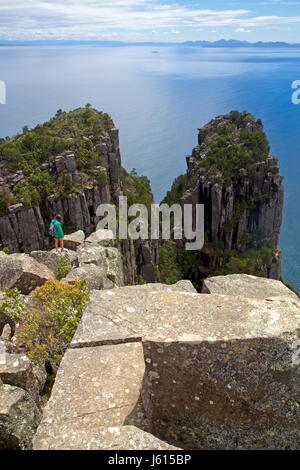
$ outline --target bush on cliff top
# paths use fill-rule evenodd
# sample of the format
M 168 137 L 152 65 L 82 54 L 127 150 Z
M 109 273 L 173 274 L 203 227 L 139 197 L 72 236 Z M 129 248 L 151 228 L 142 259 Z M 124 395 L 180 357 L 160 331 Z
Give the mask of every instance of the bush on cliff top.
M 18 337 L 22 342 L 22 348 L 27 356 L 34 362 L 43 366 L 47 361 L 57 367 L 76 330 L 77 326 L 86 307 L 89 297 L 89 292 L 85 280 L 77 281 L 70 285 L 50 278 L 43 286 L 36 288 L 32 295 L 33 302 L 25 305 L 21 300 L 19 291 L 15 289 L 10 290 L 6 289 L 4 294 L 4 298 L 0 306 L 1 310 L 9 316 L 16 322 L 20 324 L 18 331 Z
M 55 117 L 31 130 L 25 126 L 22 133 L 15 136 L 10 139 L 0 139 L 0 161 L 3 161 L 10 171 L 22 170 L 26 180 L 26 185 L 16 185 L 12 191 L 7 187 L 1 190 L 0 212 L 3 213 L 9 205 L 23 200 L 26 207 L 37 204 L 54 191 L 62 192 L 66 189 L 63 182 L 58 182 L 49 172 L 41 170 L 41 164 L 49 162 L 49 159 L 58 155 L 65 150 L 69 150 L 75 153 L 77 169 L 90 176 L 92 170 L 98 165 L 103 164 L 101 157 L 94 149 L 89 136 L 93 135 L 97 137 L 103 136 L 109 138 L 109 129 L 114 125 L 108 114 L 100 113 L 96 110 L 91 108 L 79 108 L 70 112 L 58 111 Z M 72 188 L 67 189 L 72 193 Z
M 223 182 L 227 185 L 240 183 L 248 179 L 255 180 L 257 176 L 255 165 L 257 163 L 265 161 L 269 154 L 270 148 L 267 138 L 262 128 L 261 120 L 256 121 L 251 115 L 245 112 L 241 113 L 234 111 L 223 118 L 220 123 L 216 120 L 211 121 L 201 132 L 202 141 L 199 150 L 199 156 L 204 155 L 206 156 L 198 162 L 198 167 L 202 172 L 206 180 L 214 184 Z

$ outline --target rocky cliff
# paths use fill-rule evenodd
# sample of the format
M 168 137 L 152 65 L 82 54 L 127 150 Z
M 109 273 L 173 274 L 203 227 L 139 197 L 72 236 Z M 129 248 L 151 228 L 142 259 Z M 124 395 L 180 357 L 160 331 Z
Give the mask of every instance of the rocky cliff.
M 99 220 L 96 214 L 97 207 L 103 203 L 118 202 L 118 196 L 125 195 L 134 199 L 142 186 L 144 193 L 139 196 L 147 200 L 148 204 L 152 202 L 152 192 L 147 178 L 139 177 L 134 173 L 130 175 L 122 168 L 119 144 L 119 132 L 108 115 L 90 108 L 85 108 L 66 113 L 59 111 L 56 116 L 47 123 L 32 130 L 24 129 L 23 133 L 8 140 L 0 139 L 0 243 L 12 253 L 27 251 L 41 250 L 49 246 L 48 232 L 49 224 L 55 214 L 60 213 L 63 217 L 64 232 L 84 231 L 87 236 L 94 231 Z M 117 245 L 123 254 L 126 282 L 137 283 L 140 275 L 147 282 L 155 282 L 157 276 L 153 265 L 158 263 L 157 254 L 157 244 L 148 243 L 143 244 L 124 241 Z
M 260 120 L 256 121 L 250 114 L 233 112 L 227 115 L 218 117 L 199 130 L 198 144 L 187 158 L 187 174 L 180 177 L 174 182 L 172 189 L 164 200 L 169 203 L 180 202 L 184 210 L 184 204 L 204 204 L 205 218 L 205 245 L 199 253 L 184 255 L 181 243 L 176 243 L 175 260 L 184 271 L 184 276 L 191 279 L 198 285 L 204 277 L 213 273 L 224 274 L 243 272 L 279 279 L 281 270 L 281 257 L 277 247 L 282 217 L 284 191 L 277 158 L 269 153 L 270 149 Z

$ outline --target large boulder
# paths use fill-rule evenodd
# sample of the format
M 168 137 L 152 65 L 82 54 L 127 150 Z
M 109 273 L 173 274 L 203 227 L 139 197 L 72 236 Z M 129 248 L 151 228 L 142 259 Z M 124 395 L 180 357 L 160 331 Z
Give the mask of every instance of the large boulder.
M 27 450 L 32 448 L 32 440 L 41 418 L 41 413 L 28 392 L 20 388 L 6 384 L 1 385 L 0 381 L 0 450 Z
M 299 357 L 300 302 L 288 296 L 260 299 L 214 294 L 185 294 L 174 292 L 159 292 L 150 295 L 147 308 L 147 326 L 142 335 L 146 367 L 143 395 L 151 432 L 169 442 L 187 449 L 298 449 L 300 445 L 300 424 L 299 401 L 300 380 Z
M 83 243 L 85 239 L 85 235 L 83 231 L 81 230 L 78 231 L 68 235 L 65 235 L 64 240 L 64 247 L 67 249 L 71 250 L 76 251 L 79 246 Z
M 37 287 L 42 285 L 49 279 L 54 277 L 54 273 L 47 267 L 39 263 L 33 258 L 25 254 L 12 254 L 1 258 L 0 269 L 0 289 L 9 288 L 9 289 L 16 288 L 23 294 L 27 295 Z
M 60 256 L 64 256 L 70 269 L 78 267 L 78 257 L 76 251 L 69 250 L 62 252 L 58 252 L 54 249 L 49 252 L 40 250 L 31 252 L 30 256 L 37 260 L 38 262 L 43 264 L 47 266 L 51 271 L 57 274 L 57 269 L 59 264 Z
M 34 440 L 34 450 L 88 450 L 122 449 L 126 450 L 161 449 L 169 450 L 174 448 L 156 438 L 143 430 L 145 417 L 142 408 L 136 404 L 140 401 L 139 392 L 145 369 L 142 348 L 141 344 L 131 343 L 97 347 L 91 347 L 74 350 L 68 350 L 64 357 L 56 379 L 50 400 L 46 406 L 43 419 Z
M 208 278 L 203 282 L 202 293 L 220 294 L 227 295 L 235 295 L 244 296 L 250 298 L 263 299 L 271 297 L 285 296 L 297 300 L 297 295 L 289 289 L 280 281 L 272 279 L 257 277 L 252 275 L 242 274 L 232 274 L 234 275 L 219 276 Z
M 44 425 L 40 427 L 38 432 L 33 441 L 34 450 L 108 450 L 112 451 L 119 450 L 131 451 L 148 450 L 158 450 L 162 451 L 181 450 L 176 447 L 172 446 L 149 433 L 144 430 L 132 425 L 118 426 L 94 426 L 92 420 L 84 425 L 80 424 L 74 421 L 71 428 L 70 423 L 62 423 L 51 425 Z M 49 440 L 49 433 L 53 437 Z
M 39 402 L 39 382 L 35 376 L 31 361 L 27 356 L 20 354 L 6 354 L 4 363 L 0 365 L 0 377 L 3 383 L 15 386 L 21 388 L 25 389 L 33 398 L 37 402 Z
M 109 289 L 114 287 L 114 283 L 109 279 L 108 279 L 106 275 L 106 271 L 101 267 L 92 264 L 90 265 L 83 265 L 77 268 L 71 270 L 67 276 L 61 280 L 63 281 L 61 282 L 72 283 L 76 280 L 80 280 L 85 279 L 90 290 L 97 289 Z
M 100 267 L 104 270 L 106 277 L 114 283 L 115 285 L 120 286 L 124 285 L 123 263 L 121 255 L 118 249 L 110 247 L 105 247 L 96 245 L 94 244 L 86 243 L 77 249 L 79 264 L 80 267 L 85 267 L 88 265 L 94 265 Z
M 96 230 L 98 231 L 94 232 L 87 237 L 85 241 L 86 243 L 90 243 L 99 245 L 104 246 L 114 246 L 114 242 L 113 235 L 112 231 L 104 230 Z M 108 237 L 109 234 L 109 239 Z

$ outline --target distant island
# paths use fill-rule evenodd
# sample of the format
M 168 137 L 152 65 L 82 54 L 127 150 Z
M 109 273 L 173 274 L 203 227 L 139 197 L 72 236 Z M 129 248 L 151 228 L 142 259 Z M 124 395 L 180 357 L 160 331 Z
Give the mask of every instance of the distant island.
M 34 40 L 30 41 L 12 40 L 0 40 L 0 47 L 13 46 L 51 46 L 55 45 L 70 46 L 74 45 L 83 46 L 117 47 L 136 46 L 148 46 L 155 47 L 159 46 L 163 47 L 186 46 L 193 46 L 207 48 L 300 48 L 300 43 L 272 42 L 267 42 L 259 41 L 254 43 L 232 39 L 227 40 L 221 39 L 213 42 L 204 40 L 179 42 L 124 42 L 118 41 L 84 40 Z

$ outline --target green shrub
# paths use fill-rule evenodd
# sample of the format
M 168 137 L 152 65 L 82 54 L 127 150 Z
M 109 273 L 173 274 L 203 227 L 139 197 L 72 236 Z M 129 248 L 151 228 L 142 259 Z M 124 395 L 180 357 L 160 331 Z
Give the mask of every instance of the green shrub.
M 26 311 L 25 305 L 21 302 L 20 297 L 20 293 L 18 289 L 9 289 L 5 288 L 4 291 L 4 296 L 2 302 L 1 300 L 0 308 L 3 313 L 7 315 L 15 322 L 19 322 L 23 317 Z
M 14 320 L 21 324 L 18 329 L 18 336 L 22 342 L 24 353 L 34 362 L 44 366 L 46 361 L 58 365 L 76 330 L 77 326 L 86 307 L 89 297 L 89 293 L 86 280 L 76 281 L 71 285 L 50 278 L 43 286 L 36 288 L 32 295 L 32 301 L 26 306 L 22 303 L 20 298 L 19 293 L 16 289 L 5 291 L 5 297 L 0 306 L 0 308 Z
M 10 171 L 22 170 L 26 180 L 26 185 L 20 184 L 16 185 L 12 193 L 7 187 L 0 188 L 0 215 L 7 212 L 7 207 L 23 199 L 24 207 L 32 207 L 54 192 L 61 194 L 68 194 L 74 191 L 82 190 L 90 171 L 101 164 L 102 160 L 98 153 L 94 150 L 92 140 L 82 138 L 90 135 L 101 136 L 109 138 L 109 131 L 113 124 L 112 120 L 107 114 L 99 113 L 96 109 L 88 108 L 79 108 L 67 113 L 59 110 L 51 120 L 30 130 L 25 126 L 22 133 L 15 136 L 8 140 L 0 139 L 0 159 L 4 161 Z M 55 175 L 41 169 L 41 164 L 52 159 L 65 150 L 70 150 L 74 152 L 78 171 L 85 174 L 80 187 L 76 186 L 69 175 L 63 175 L 62 181 L 58 180 Z
M 169 284 L 173 284 L 183 278 L 182 271 L 177 259 L 177 247 L 176 243 L 171 241 L 159 247 L 159 265 L 160 279 L 162 283 Z
M 65 256 L 64 255 L 60 255 L 59 257 L 56 275 L 57 280 L 59 281 L 64 278 L 68 275 L 70 271 L 70 267 L 68 262 Z

